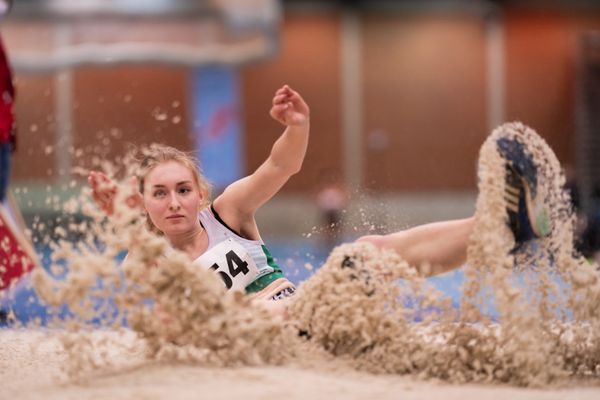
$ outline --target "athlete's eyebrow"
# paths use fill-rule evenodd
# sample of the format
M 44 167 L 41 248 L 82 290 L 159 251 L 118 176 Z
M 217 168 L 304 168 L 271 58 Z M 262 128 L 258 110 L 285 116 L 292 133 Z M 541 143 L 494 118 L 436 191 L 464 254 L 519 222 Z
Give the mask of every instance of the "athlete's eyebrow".
M 177 186 L 185 184 L 190 184 L 193 182 L 188 180 L 187 180 L 185 181 L 181 181 L 176 183 L 176 187 Z M 162 188 L 166 187 L 166 185 L 160 184 L 155 184 L 151 186 L 154 188 Z

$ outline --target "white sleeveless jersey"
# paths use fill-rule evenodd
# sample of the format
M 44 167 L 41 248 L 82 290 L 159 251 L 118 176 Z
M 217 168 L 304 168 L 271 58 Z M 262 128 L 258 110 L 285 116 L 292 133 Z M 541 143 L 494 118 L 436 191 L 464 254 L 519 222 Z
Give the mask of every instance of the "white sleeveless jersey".
M 223 280 L 228 289 L 239 290 L 244 290 L 249 293 L 258 292 L 277 279 L 284 277 L 280 269 L 276 264 L 262 240 L 251 240 L 241 237 L 224 223 L 211 205 L 199 213 L 199 219 L 206 232 L 208 239 L 208 246 L 206 251 L 193 262 L 200 267 L 215 270 Z

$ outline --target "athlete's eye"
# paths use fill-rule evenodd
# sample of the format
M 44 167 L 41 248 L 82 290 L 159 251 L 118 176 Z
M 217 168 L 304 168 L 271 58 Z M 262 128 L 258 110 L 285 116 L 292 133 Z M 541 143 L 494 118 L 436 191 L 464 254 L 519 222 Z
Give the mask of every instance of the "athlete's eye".
M 153 197 L 163 197 L 167 194 L 166 193 L 164 190 L 160 189 L 153 191 Z
M 183 187 L 178 188 L 178 193 L 181 194 L 186 194 L 191 192 L 192 190 L 191 188 L 183 186 Z

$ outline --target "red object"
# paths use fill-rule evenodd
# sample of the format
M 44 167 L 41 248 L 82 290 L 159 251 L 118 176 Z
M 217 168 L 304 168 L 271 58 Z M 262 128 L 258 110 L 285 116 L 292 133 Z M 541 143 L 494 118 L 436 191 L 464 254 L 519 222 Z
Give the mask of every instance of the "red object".
M 12 74 L 4 48 L 2 41 L 0 40 L 0 144 L 8 143 L 12 143 L 14 148 L 16 141 L 14 126 L 13 103 L 14 102 L 15 92 L 12 81 Z
M 227 127 L 231 122 L 231 121 L 235 120 L 236 112 L 235 108 L 231 105 L 222 105 L 215 111 L 210 120 L 207 128 L 208 134 L 207 136 L 212 139 L 216 139 L 220 137 L 225 131 Z
M 36 263 L 28 248 L 28 244 L 24 237 L 20 236 L 9 221 L 5 213 L 0 208 L 0 291 L 5 289 L 16 283 L 21 277 L 33 269 Z

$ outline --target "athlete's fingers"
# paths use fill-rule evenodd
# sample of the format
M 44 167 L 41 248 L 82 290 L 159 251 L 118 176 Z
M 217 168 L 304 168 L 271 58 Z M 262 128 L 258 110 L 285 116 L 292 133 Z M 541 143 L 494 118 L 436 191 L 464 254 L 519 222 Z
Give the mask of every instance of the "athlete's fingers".
M 95 179 L 93 177 L 91 173 L 88 176 L 88 183 L 89 185 L 92 189 L 93 190 L 95 189 L 96 185 Z
M 143 200 L 138 191 L 138 193 L 131 194 L 133 195 L 127 197 L 125 201 L 127 206 L 130 208 L 137 208 L 141 206 Z
M 111 191 L 111 188 L 103 188 L 101 184 L 98 181 L 98 176 L 95 174 L 90 174 L 89 178 L 88 176 L 88 181 L 92 189 L 92 194 L 95 200 L 101 200 L 104 195 L 105 197 L 105 193 Z
M 290 102 L 291 101 L 295 107 L 299 107 L 304 111 L 308 111 L 308 107 L 306 103 L 300 94 L 290 89 L 291 91 L 289 98 Z
M 95 171 L 91 171 L 88 177 L 88 181 L 94 190 L 108 191 L 112 191 L 116 193 L 116 184 L 105 174 L 101 172 Z
M 276 92 L 275 94 L 277 95 L 282 94 L 283 94 L 287 93 L 288 87 L 287 89 L 287 85 L 283 85 L 285 86 L 280 87 Z
M 92 197 L 99 207 L 108 215 L 112 215 L 112 203 L 117 192 L 117 185 L 107 176 L 104 173 L 96 171 L 90 171 L 88 177 L 88 181 L 92 189 Z
M 298 93 L 292 89 L 289 85 L 285 85 L 284 88 L 286 93 L 291 96 L 292 95 L 296 94 L 297 95 Z
M 285 112 L 288 108 L 289 107 L 288 103 L 282 103 L 284 104 L 279 104 L 275 105 L 271 108 L 270 115 L 274 118 L 278 120 L 282 119 Z
M 284 85 L 283 90 L 286 94 L 284 102 L 291 103 L 290 108 L 293 108 L 294 110 L 306 115 L 307 117 L 310 111 L 308 106 L 300 94 L 287 85 Z
M 101 181 L 105 181 L 105 182 L 110 180 L 105 174 L 99 171 L 91 171 L 90 174 L 97 182 Z
M 276 105 L 282 103 L 287 97 L 287 95 L 285 94 L 278 94 L 280 95 L 276 95 L 273 99 L 273 105 Z
M 90 172 L 88 176 L 88 181 L 92 187 L 97 187 L 99 183 L 99 178 L 100 180 L 99 174 L 95 171 L 90 171 Z
M 132 194 L 126 198 L 126 204 L 131 208 L 135 208 L 143 204 L 143 195 L 139 192 L 138 183 L 138 179 L 136 176 L 132 176 L 129 180 L 129 183 L 131 188 Z

